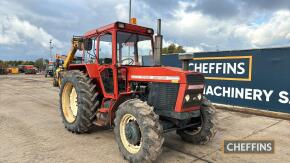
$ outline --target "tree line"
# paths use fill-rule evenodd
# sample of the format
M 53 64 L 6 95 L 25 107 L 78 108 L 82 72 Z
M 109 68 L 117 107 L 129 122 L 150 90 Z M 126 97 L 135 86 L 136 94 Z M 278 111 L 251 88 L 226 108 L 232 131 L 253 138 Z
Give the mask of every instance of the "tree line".
M 46 59 L 40 58 L 33 61 L 24 61 L 14 60 L 6 61 L 0 60 L 0 67 L 5 67 L 3 68 L 12 67 L 18 67 L 20 65 L 32 65 L 36 67 L 41 70 L 44 70 L 46 65 L 49 61 Z
M 177 53 L 185 53 L 186 52 L 183 47 L 183 46 L 178 45 L 178 47 L 176 44 L 172 43 L 167 47 L 162 48 L 162 54 L 166 54 Z

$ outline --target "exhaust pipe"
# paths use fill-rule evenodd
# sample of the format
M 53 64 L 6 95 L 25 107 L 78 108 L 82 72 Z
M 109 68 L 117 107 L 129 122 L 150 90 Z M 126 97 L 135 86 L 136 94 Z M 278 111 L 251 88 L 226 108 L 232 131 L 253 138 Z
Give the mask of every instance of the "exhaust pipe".
M 157 66 L 161 65 L 162 46 L 163 36 L 161 34 L 161 19 L 157 19 L 157 34 L 154 39 L 154 53 L 153 57 L 154 65 Z M 188 71 L 189 69 L 189 61 L 193 59 L 194 55 L 189 53 L 179 54 L 179 60 L 181 60 L 182 64 L 182 66 L 183 70 Z
M 154 64 L 158 66 L 161 65 L 161 61 L 159 60 L 161 60 L 162 48 L 162 44 L 163 36 L 161 34 L 161 19 L 157 19 L 157 34 L 154 39 L 155 39 L 154 44 L 154 54 L 153 56 Z
M 183 70 L 188 71 L 189 69 L 189 65 L 190 59 L 191 61 L 194 57 L 194 54 L 186 53 L 182 53 L 184 54 L 179 54 L 179 56 L 178 56 L 180 61 L 182 62 L 182 66 Z

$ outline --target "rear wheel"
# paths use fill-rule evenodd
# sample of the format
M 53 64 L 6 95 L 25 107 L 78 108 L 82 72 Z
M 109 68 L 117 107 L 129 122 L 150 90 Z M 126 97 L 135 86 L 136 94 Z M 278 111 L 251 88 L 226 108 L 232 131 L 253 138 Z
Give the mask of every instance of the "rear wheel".
M 81 71 L 73 70 L 74 71 L 69 71 L 63 76 L 61 84 L 60 93 L 60 108 L 63 121 L 66 128 L 70 131 L 74 133 L 83 133 L 88 132 L 92 124 L 95 119 L 95 114 L 99 104 L 98 98 L 98 94 L 95 89 L 96 85 L 92 83 L 91 79 L 83 73 Z
M 147 162 L 154 161 L 162 151 L 162 146 L 164 139 L 162 133 L 162 127 L 159 123 L 159 117 L 154 113 L 153 108 L 148 105 L 140 100 L 136 99 L 132 99 L 127 101 L 120 105 L 116 113 L 114 133 L 115 133 L 115 137 L 119 147 L 119 149 L 125 159 L 131 162 Z
M 201 107 L 201 115 L 198 120 L 201 121 L 201 126 L 194 128 L 191 127 L 180 130 L 177 130 L 177 134 L 180 135 L 183 140 L 194 144 L 205 144 L 212 140 L 216 132 L 216 123 L 215 110 L 214 106 L 210 103 L 210 101 L 205 98 L 204 97 L 203 103 Z

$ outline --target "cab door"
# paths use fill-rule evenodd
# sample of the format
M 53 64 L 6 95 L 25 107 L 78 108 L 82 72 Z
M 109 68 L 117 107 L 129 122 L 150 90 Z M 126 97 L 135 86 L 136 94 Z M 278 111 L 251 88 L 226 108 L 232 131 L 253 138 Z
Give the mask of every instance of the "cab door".
M 100 73 L 101 83 L 105 98 L 115 98 L 116 91 L 117 86 L 116 75 L 116 69 L 114 59 L 114 49 L 113 47 L 114 43 L 113 34 L 109 32 L 102 34 L 98 37 L 98 54 L 97 59 L 98 65 L 98 69 Z

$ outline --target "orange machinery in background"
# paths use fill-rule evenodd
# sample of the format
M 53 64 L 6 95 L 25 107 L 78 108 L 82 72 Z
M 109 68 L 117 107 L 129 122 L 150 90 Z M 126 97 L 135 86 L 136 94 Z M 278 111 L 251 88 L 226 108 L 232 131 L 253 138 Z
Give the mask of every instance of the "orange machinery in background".
M 8 71 L 8 73 L 14 74 L 18 74 L 19 72 L 19 68 L 17 67 L 11 67 L 7 69 Z

